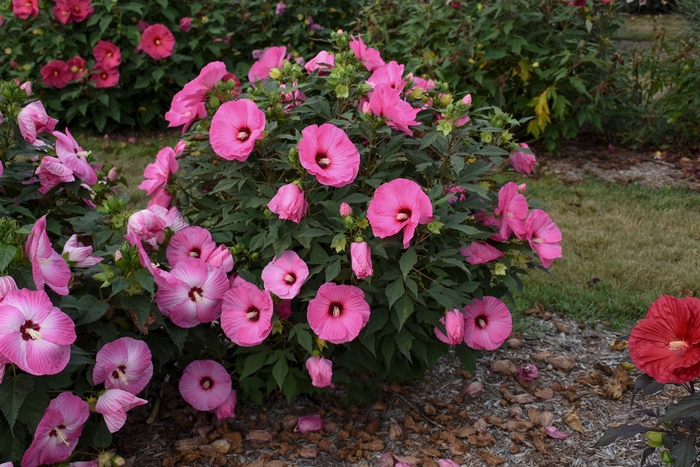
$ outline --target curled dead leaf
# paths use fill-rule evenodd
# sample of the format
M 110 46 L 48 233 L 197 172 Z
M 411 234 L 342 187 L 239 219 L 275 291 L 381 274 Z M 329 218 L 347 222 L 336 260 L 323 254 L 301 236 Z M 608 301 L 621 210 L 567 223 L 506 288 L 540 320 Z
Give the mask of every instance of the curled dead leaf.
M 318 448 L 309 446 L 305 446 L 300 448 L 297 452 L 301 457 L 309 459 L 315 459 L 318 455 Z
M 509 414 L 510 417 L 515 418 L 522 418 L 523 412 L 522 408 L 518 405 L 517 404 L 510 406 L 508 410 Z
M 550 365 L 567 373 L 573 369 L 575 365 L 575 359 L 571 357 L 560 355 L 555 355 L 545 351 L 546 352 L 539 352 L 532 355 L 532 358 L 536 360 L 543 361 Z
M 553 323 L 555 327 L 558 331 L 563 333 L 565 334 L 569 334 L 569 329 L 562 323 L 558 321 L 554 320 L 553 319 Z
M 175 449 L 178 451 L 184 451 L 195 450 L 199 448 L 202 443 L 202 440 L 197 438 L 192 438 L 188 439 L 181 439 L 175 442 Z
M 543 305 L 539 302 L 535 302 L 533 308 L 531 309 L 525 310 L 524 313 L 528 315 L 532 314 L 536 314 L 541 317 L 545 312 L 546 311 Z
M 537 409 L 533 408 L 528 408 L 527 411 L 529 420 L 534 424 L 541 425 L 541 414 Z
M 514 376 L 518 374 L 518 369 L 512 361 L 508 360 L 498 360 L 491 363 L 490 367 L 491 371 L 499 373 L 503 373 L 510 376 Z
M 488 415 L 490 416 L 485 416 L 484 419 L 488 424 L 499 426 L 503 424 L 504 422 L 505 421 L 501 418 L 496 416 Z
M 549 400 L 553 398 L 554 396 L 554 391 L 553 389 L 548 387 L 549 388 L 535 388 L 534 393 L 535 396 L 540 399 Z
M 385 447 L 384 441 L 377 439 L 374 440 L 368 443 L 362 443 L 361 446 L 364 449 L 375 452 L 383 450 Z
M 386 452 L 381 455 L 378 463 L 380 467 L 394 467 L 394 461 L 393 454 L 388 452 Z
M 455 439 L 450 445 L 449 450 L 452 456 L 461 456 L 465 454 L 468 450 L 468 446 L 463 442 L 457 439 Z
M 512 419 L 505 422 L 500 428 L 504 429 L 507 431 L 525 431 L 534 427 L 534 425 L 532 421 L 524 419 Z
M 538 451 L 543 454 L 547 454 L 548 452 L 546 445 L 544 440 L 547 435 L 545 429 L 541 428 L 532 435 L 532 439 L 533 443 Z
M 479 455 L 483 458 L 489 466 L 494 467 L 505 463 L 506 458 L 495 455 L 482 450 L 483 451 L 479 451 Z
M 524 339 L 516 338 L 510 338 L 506 340 L 507 347 L 513 349 L 517 349 L 523 347 L 525 343 Z
M 272 433 L 266 430 L 252 430 L 246 434 L 246 440 L 253 442 L 263 444 L 261 443 L 266 443 L 272 441 L 273 437 Z
M 549 426 L 553 425 L 553 415 L 551 412 L 547 411 L 543 411 L 540 415 L 540 424 L 542 427 Z
M 403 438 L 403 431 L 402 427 L 398 424 L 392 422 L 389 427 L 389 438 L 392 440 L 400 439 Z
M 425 404 L 425 405 L 423 409 L 425 414 L 430 417 L 434 416 L 437 412 L 435 406 L 434 406 L 430 403 Z
M 518 404 L 526 404 L 531 403 L 537 400 L 537 397 L 529 393 L 525 393 L 517 395 L 516 395 L 511 398 L 510 402 Z
M 381 425 L 381 420 L 378 418 L 372 418 L 369 422 L 365 428 L 365 431 L 371 435 L 373 435 L 377 433 Z
M 482 383 L 478 381 L 474 381 L 476 382 L 472 382 L 465 388 L 464 393 L 468 395 L 473 395 L 483 390 L 483 383 Z
M 634 382 L 626 370 L 623 365 L 618 365 L 615 370 L 612 377 L 604 388 L 603 393 L 605 396 L 611 399 L 620 399 L 625 391 L 634 387 Z
M 480 418 L 473 424 L 473 428 L 479 433 L 486 433 L 488 428 L 488 425 L 486 421 L 482 418 Z
M 585 435 L 585 431 L 582 425 L 579 417 L 576 410 L 579 404 L 575 404 L 569 412 L 563 417 L 563 420 L 571 429 Z
M 628 342 L 627 340 L 619 339 L 613 339 L 610 344 L 610 346 L 611 350 L 620 351 L 622 351 L 628 348 Z

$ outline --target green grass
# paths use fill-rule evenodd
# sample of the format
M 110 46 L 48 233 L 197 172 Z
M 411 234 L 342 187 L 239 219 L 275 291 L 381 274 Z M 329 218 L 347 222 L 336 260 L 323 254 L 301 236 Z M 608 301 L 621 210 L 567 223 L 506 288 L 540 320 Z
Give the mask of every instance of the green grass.
M 631 185 L 610 184 L 590 179 L 576 185 L 564 185 L 553 176 L 528 181 L 527 196 L 529 200 L 540 200 L 547 204 L 547 210 L 562 232 L 563 259 L 555 260 L 548 273 L 535 270 L 525 279 L 524 295 L 516 296 L 515 310 L 529 309 L 537 300 L 552 312 L 560 312 L 589 323 L 607 321 L 617 328 L 623 327 L 644 316 L 650 304 L 662 294 L 678 295 L 681 288 L 700 293 L 700 209 L 700 193 L 672 188 L 657 190 Z
M 639 41 L 641 42 L 653 40 L 655 27 L 658 29 L 666 29 L 668 36 L 672 38 L 681 36 L 690 27 L 690 23 L 684 18 L 678 15 L 672 14 L 667 14 L 663 15 L 626 15 L 624 18 L 624 23 L 613 38 L 617 40 Z

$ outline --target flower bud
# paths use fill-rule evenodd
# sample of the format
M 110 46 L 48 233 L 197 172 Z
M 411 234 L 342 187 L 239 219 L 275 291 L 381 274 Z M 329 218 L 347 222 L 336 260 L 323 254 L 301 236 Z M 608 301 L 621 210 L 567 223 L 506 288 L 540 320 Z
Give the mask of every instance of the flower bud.
M 340 215 L 344 217 L 349 217 L 352 213 L 352 208 L 347 203 L 343 202 L 340 207 Z

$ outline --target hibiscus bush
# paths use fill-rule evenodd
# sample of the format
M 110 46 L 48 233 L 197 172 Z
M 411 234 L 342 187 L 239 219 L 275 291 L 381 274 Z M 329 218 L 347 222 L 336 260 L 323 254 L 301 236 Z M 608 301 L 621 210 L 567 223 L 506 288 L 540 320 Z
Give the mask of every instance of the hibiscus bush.
M 166 117 L 173 126 L 183 126 L 183 139 L 173 148 L 163 147 L 146 170 L 140 187 L 151 197 L 147 209 L 127 213 L 125 199 L 112 194 L 119 170 L 95 167 L 68 129 L 61 132 L 26 83 L 5 82 L 0 91 L 2 161 L 0 239 L 0 369 L 0 461 L 19 461 L 22 467 L 73 460 L 76 446 L 104 448 L 126 421 L 128 409 L 153 402 L 165 381 L 175 381 L 183 398 L 196 410 L 211 411 L 218 420 L 233 417 L 238 396 L 262 402 L 265 395 L 280 390 L 290 399 L 304 393 L 333 394 L 351 401 L 366 401 L 386 382 L 416 379 L 445 352 L 472 368 L 479 351 L 500 348 L 512 330 L 512 318 L 503 297 L 522 288 L 519 276 L 530 267 L 549 267 L 561 254 L 561 233 L 544 210 L 528 208 L 525 184 L 499 183 L 492 176 L 502 170 L 530 173 L 536 158 L 526 145 L 514 142 L 514 130 L 523 123 L 494 107 L 473 108 L 471 95 L 453 95 L 446 83 L 410 75 L 399 62 L 385 62 L 378 51 L 346 33 L 331 33 L 332 49 L 321 52 L 303 67 L 289 60 L 285 46 L 271 47 L 250 70 L 242 90 L 221 61 L 210 62 L 174 96 Z

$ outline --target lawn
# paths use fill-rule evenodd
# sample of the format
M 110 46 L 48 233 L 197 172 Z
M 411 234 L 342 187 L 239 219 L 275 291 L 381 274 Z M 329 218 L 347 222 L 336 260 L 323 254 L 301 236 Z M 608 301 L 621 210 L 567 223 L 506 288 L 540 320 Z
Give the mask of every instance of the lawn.
M 617 32 L 614 39 L 619 40 L 642 42 L 653 40 L 654 31 L 665 29 L 670 37 L 677 37 L 681 35 L 691 27 L 690 21 L 676 14 L 665 14 L 663 15 L 625 15 L 622 26 Z

